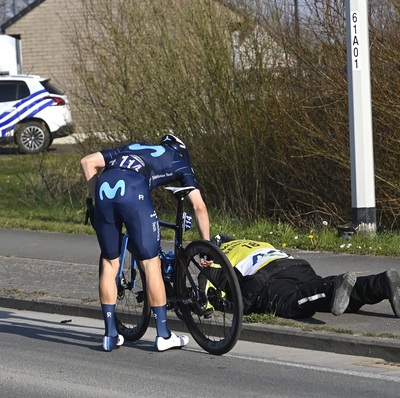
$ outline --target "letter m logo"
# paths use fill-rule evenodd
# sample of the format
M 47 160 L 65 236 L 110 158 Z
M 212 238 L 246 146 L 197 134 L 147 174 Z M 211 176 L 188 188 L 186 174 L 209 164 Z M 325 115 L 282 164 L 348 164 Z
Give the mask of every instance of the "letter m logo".
M 108 182 L 104 182 L 100 187 L 99 192 L 99 196 L 101 200 L 103 200 L 105 195 L 108 199 L 114 199 L 116 196 L 119 189 L 120 191 L 120 196 L 124 196 L 125 192 L 125 181 L 123 180 L 119 180 L 112 189 Z

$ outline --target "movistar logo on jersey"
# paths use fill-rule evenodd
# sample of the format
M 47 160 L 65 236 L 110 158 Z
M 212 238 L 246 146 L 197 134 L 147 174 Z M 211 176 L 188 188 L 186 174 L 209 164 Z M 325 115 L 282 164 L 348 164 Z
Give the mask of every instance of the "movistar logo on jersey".
M 124 196 L 126 187 L 125 185 L 125 181 L 123 180 L 119 180 L 112 189 L 108 182 L 104 182 L 100 187 L 99 192 L 100 201 L 104 199 L 104 195 L 107 199 L 113 199 L 117 196 L 118 190 L 121 197 Z
M 147 150 L 151 151 L 151 156 L 154 157 L 158 157 L 162 155 L 165 151 L 164 147 L 160 145 L 148 145 L 139 143 L 136 143 L 129 145 L 129 149 L 134 151 L 138 151 Z

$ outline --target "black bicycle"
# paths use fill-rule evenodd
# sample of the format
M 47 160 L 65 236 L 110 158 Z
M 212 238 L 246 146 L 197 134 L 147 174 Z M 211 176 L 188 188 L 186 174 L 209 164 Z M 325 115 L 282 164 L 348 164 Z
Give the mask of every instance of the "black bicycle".
M 212 354 L 219 355 L 225 354 L 235 346 L 241 332 L 243 309 L 241 292 L 235 272 L 228 259 L 219 247 L 206 240 L 196 240 L 183 247 L 183 232 L 191 228 L 191 216 L 183 211 L 183 205 L 184 199 L 193 187 L 178 188 L 174 187 L 167 187 L 177 200 L 176 223 L 161 221 L 159 226 L 175 230 L 174 250 L 166 254 L 161 246 L 159 252 L 161 260 L 163 276 L 167 295 L 167 308 L 175 313 L 179 319 L 183 320 L 194 339 L 203 349 Z M 129 237 L 126 233 L 123 238 L 119 272 L 117 276 L 117 288 L 116 323 L 118 332 L 128 341 L 134 341 L 140 339 L 145 333 L 149 325 L 151 317 L 150 308 L 147 298 L 145 276 L 130 246 Z M 204 266 L 202 259 L 213 260 L 212 266 Z

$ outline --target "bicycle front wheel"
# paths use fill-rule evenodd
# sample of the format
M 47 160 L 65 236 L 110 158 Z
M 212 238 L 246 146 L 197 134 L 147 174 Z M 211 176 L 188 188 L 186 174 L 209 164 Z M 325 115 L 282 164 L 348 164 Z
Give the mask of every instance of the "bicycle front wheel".
M 122 252 L 121 258 L 122 264 L 117 279 L 116 325 L 118 332 L 128 341 L 135 341 L 141 338 L 145 333 L 149 325 L 151 316 L 150 309 L 146 293 L 146 281 L 144 272 L 132 253 L 127 249 Z
M 216 355 L 223 355 L 232 349 L 240 336 L 242 325 L 243 308 L 241 292 L 237 278 L 232 266 L 223 252 L 216 246 L 208 241 L 202 240 L 195 240 L 184 249 L 184 268 L 177 279 L 179 296 L 182 300 L 181 310 L 184 321 L 193 337 L 200 346 L 209 353 Z M 213 265 L 206 267 L 201 266 L 200 258 L 205 256 L 213 260 Z

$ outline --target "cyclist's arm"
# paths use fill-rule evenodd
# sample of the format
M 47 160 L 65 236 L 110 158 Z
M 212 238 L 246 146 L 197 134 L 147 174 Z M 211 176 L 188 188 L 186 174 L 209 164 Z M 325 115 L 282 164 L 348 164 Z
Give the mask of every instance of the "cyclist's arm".
M 195 189 L 188 194 L 188 197 L 193 207 L 195 215 L 196 224 L 201 238 L 208 240 L 210 239 L 210 226 L 208 212 L 206 205 L 204 202 L 199 189 Z
M 95 196 L 95 188 L 98 177 L 97 170 L 105 166 L 105 161 L 103 155 L 99 152 L 97 152 L 92 154 L 88 155 L 81 159 L 81 166 L 84 177 L 89 191 L 92 198 L 96 197 Z

